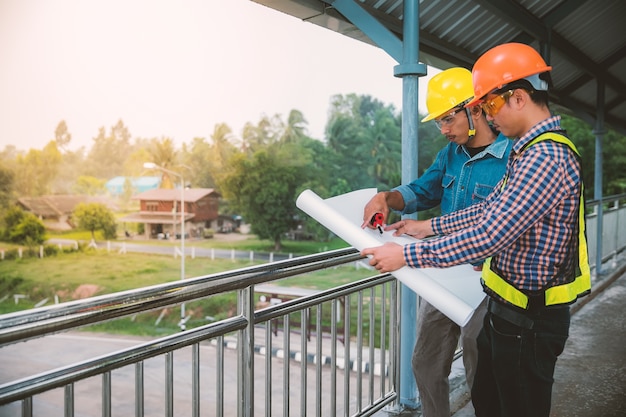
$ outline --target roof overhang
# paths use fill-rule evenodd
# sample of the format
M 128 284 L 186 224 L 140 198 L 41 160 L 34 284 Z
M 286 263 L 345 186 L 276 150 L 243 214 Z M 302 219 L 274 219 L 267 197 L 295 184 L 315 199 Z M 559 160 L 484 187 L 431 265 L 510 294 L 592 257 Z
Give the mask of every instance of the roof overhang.
M 526 0 L 511 1 L 493 0 L 419 0 L 419 61 L 443 70 L 455 65 L 470 68 L 480 55 L 495 45 L 508 42 L 521 42 L 531 45 L 541 52 L 553 68 L 552 75 L 554 85 L 551 91 L 551 99 L 560 111 L 575 115 L 593 126 L 597 126 L 598 119 L 622 134 L 626 134 L 626 30 L 622 27 L 626 17 L 626 2 L 603 0 L 560 0 L 548 1 Z M 403 0 L 251 0 L 300 19 L 370 44 L 377 45 L 363 31 L 338 11 L 338 4 L 360 7 L 399 39 L 403 36 Z M 600 91 L 598 85 L 605 86 Z

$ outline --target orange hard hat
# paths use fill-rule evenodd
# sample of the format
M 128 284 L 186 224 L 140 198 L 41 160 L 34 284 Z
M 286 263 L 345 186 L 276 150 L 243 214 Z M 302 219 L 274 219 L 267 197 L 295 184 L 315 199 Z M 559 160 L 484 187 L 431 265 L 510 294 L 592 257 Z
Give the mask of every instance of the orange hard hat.
M 484 96 L 497 89 L 499 89 L 509 83 L 551 70 L 553 68 L 547 65 L 545 61 L 537 51 L 529 45 L 518 43 L 505 43 L 492 48 L 479 57 L 473 67 L 472 72 L 474 95 L 474 99 L 467 104 L 466 107 L 472 106 L 478 103 Z

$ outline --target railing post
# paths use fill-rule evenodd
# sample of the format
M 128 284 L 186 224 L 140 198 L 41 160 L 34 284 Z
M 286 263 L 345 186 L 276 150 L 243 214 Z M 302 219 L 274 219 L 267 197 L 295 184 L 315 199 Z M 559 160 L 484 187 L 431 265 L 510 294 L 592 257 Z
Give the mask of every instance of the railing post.
M 200 347 L 199 343 L 195 343 L 192 347 L 192 417 L 200 417 Z
M 112 404 L 111 403 L 111 372 L 107 371 L 102 374 L 102 417 L 111 417 Z
M 65 386 L 64 393 L 64 417 L 74 417 L 74 384 L 72 383 Z
M 25 398 L 22 402 L 22 417 L 32 417 L 32 408 L 33 410 L 32 401 L 32 397 L 27 397 L 29 398 Z
M 165 354 L 165 417 L 174 417 L 174 379 L 173 375 L 174 369 L 173 362 L 174 360 L 173 355 L 173 351 L 170 351 Z
M 240 314 L 244 316 L 247 320 L 248 326 L 239 332 L 240 336 L 237 344 L 239 353 L 238 367 L 240 371 L 239 374 L 244 380 L 239 382 L 243 388 L 239 394 L 239 405 L 238 416 L 252 417 L 254 413 L 254 309 L 254 286 L 249 286 L 239 292 L 239 304 Z
M 135 363 L 135 417 L 144 417 L 144 365 L 143 361 Z

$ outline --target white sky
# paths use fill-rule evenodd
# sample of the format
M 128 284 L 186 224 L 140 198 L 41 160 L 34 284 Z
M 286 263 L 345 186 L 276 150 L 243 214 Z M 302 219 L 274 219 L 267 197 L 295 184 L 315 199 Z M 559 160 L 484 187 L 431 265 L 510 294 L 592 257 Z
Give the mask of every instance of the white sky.
M 109 130 L 121 118 L 134 138 L 171 137 L 178 146 L 197 137 L 209 138 L 216 123 L 227 123 L 238 136 L 246 122 L 257 123 L 262 116 L 278 114 L 285 120 L 291 108 L 300 110 L 308 121 L 310 135 L 322 140 L 331 96 L 335 94 L 368 94 L 401 110 L 402 82 L 393 76 L 394 60 L 380 49 L 246 0 L 0 0 L 0 150 L 10 143 L 22 150 L 43 148 L 54 136 L 54 129 L 64 119 L 72 136 L 71 148 L 90 147 L 101 126 Z M 424 94 L 427 77 L 420 79 L 420 96 Z M 425 113 L 423 96 L 419 102 L 420 112 Z M 429 77 L 437 71 L 429 67 Z

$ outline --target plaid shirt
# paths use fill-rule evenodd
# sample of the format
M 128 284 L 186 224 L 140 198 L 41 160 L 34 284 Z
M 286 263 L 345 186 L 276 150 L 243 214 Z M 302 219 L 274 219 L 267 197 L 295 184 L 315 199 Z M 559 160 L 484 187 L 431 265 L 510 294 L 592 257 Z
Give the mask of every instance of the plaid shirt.
M 535 291 L 567 282 L 567 278 L 571 276 L 577 246 L 578 216 L 582 176 L 580 164 L 575 154 L 565 145 L 550 141 L 543 141 L 523 149 L 530 141 L 544 132 L 560 130 L 560 116 L 555 116 L 538 123 L 522 137 L 516 140 L 508 160 L 506 185 L 502 190 L 502 181 L 485 201 L 462 210 L 431 220 L 434 233 L 446 235 L 440 238 L 417 242 L 404 247 L 404 258 L 410 267 L 446 267 L 471 262 L 493 256 L 492 267 L 502 277 L 518 289 L 525 291 Z

